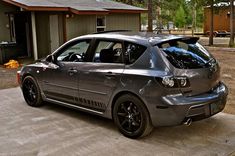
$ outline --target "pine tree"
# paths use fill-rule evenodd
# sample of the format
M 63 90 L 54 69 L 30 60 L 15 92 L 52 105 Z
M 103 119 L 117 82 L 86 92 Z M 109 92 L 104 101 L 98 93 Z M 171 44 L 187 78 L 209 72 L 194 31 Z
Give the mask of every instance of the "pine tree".
M 185 12 L 181 4 L 180 7 L 177 9 L 175 17 L 174 22 L 176 26 L 176 27 L 180 28 L 184 28 L 186 23 L 186 17 Z

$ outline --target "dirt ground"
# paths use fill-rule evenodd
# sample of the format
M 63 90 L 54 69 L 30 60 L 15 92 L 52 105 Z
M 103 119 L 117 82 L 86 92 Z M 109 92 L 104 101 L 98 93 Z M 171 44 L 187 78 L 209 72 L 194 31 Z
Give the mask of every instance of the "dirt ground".
M 221 67 L 221 78 L 227 85 L 229 89 L 229 94 L 227 104 L 224 111 L 225 113 L 234 114 L 235 114 L 235 64 L 235 48 L 212 47 L 206 47 L 215 57 L 219 62 Z M 10 88 L 18 86 L 16 77 L 16 73 L 18 69 L 6 69 L 2 67 L 4 66 L 0 66 L 0 89 L 3 89 Z
M 207 48 L 214 56 L 219 62 L 221 67 L 221 78 L 224 83 L 228 86 L 229 90 L 229 94 L 227 104 L 224 111 L 226 113 L 235 114 L 235 64 L 235 48 L 227 48 L 207 47 Z
M 18 86 L 16 74 L 17 70 L 20 70 L 18 69 L 7 69 L 2 66 L 0 66 L 0 89 L 5 89 L 14 87 Z

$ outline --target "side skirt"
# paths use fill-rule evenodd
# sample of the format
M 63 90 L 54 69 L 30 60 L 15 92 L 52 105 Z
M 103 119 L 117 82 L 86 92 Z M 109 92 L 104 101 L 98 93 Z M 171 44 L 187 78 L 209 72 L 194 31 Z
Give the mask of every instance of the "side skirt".
M 45 101 L 60 105 L 75 109 L 76 109 L 87 112 L 93 113 L 98 115 L 102 115 L 105 113 L 103 112 L 94 110 L 80 106 L 75 105 L 60 101 L 48 98 L 46 98 Z

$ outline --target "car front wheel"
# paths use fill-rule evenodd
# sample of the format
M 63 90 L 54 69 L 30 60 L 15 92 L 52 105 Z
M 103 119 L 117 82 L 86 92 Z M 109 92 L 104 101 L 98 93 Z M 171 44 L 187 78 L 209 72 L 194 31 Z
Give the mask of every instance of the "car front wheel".
M 137 97 L 130 94 L 126 94 L 118 98 L 115 103 L 113 110 L 113 118 L 115 123 L 123 135 L 130 138 L 136 138 L 145 136 L 149 134 L 152 130 L 152 126 L 148 111 L 142 101 L 138 98 Z
M 23 81 L 22 85 L 22 89 L 24 98 L 28 105 L 35 107 L 38 107 L 42 105 L 43 103 L 40 91 L 40 88 L 39 88 L 37 83 L 33 77 L 31 76 L 26 76 Z

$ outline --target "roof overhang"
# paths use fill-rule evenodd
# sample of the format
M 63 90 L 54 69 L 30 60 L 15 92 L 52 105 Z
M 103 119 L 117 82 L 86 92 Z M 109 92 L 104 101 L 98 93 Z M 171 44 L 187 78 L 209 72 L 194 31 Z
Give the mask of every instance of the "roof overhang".
M 130 10 L 116 9 L 110 9 L 109 12 L 112 13 L 147 13 L 148 10 L 147 9 L 145 10 Z
M 22 8 L 27 11 L 63 11 L 67 12 L 66 11 L 76 14 L 84 15 L 99 14 L 119 13 L 145 13 L 149 10 L 145 9 L 140 10 L 124 9 L 112 9 L 106 8 L 103 10 L 79 10 L 72 8 L 68 7 L 64 7 L 48 6 L 29 6 L 15 1 L 9 0 L 2 0 L 5 2 L 9 4 L 11 4 L 18 7 Z
M 5 2 L 16 6 L 24 9 L 28 11 L 69 11 L 69 8 L 67 7 L 46 7 L 42 6 L 44 7 L 40 6 L 28 6 L 11 0 L 2 0 Z
M 107 11 L 91 11 L 93 10 L 87 11 L 80 11 L 76 9 L 70 8 L 69 11 L 75 14 L 82 15 L 90 15 L 103 14 L 101 15 L 105 14 L 109 14 L 109 13 L 108 9 Z

